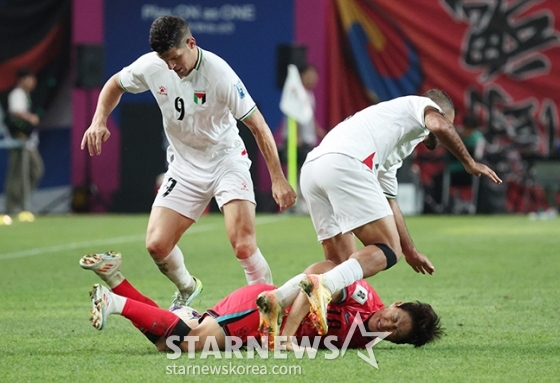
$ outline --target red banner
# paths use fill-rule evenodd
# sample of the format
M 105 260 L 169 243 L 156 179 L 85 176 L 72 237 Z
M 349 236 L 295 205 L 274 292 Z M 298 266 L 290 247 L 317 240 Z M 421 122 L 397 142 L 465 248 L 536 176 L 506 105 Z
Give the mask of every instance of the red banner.
M 466 114 L 474 114 L 480 123 L 479 128 L 487 142 L 484 161 L 496 169 L 507 185 L 502 202 L 509 211 L 535 211 L 547 207 L 547 202 L 538 194 L 543 192 L 535 183 L 531 165 L 536 158 L 549 157 L 560 158 L 560 129 L 558 123 L 560 72 L 560 1 L 551 0 L 331 0 L 328 23 L 328 84 L 329 88 L 327 126 L 333 126 L 348 116 L 370 104 L 409 94 L 421 94 L 432 87 L 442 89 L 450 95 L 457 110 L 455 124 L 460 126 Z M 442 169 L 443 164 L 431 161 L 421 163 L 423 185 L 433 189 L 433 175 Z
M 559 132 L 558 117 L 560 74 L 560 2 L 556 0 L 498 0 L 490 1 L 460 0 L 332 0 L 329 15 L 329 71 L 328 126 L 332 126 L 354 112 L 372 103 L 408 94 L 419 94 L 431 88 L 440 88 L 450 95 L 457 108 L 459 123 L 466 112 L 474 112 L 484 123 L 483 131 L 488 141 L 504 146 L 513 145 L 523 154 L 549 155 L 557 151 Z

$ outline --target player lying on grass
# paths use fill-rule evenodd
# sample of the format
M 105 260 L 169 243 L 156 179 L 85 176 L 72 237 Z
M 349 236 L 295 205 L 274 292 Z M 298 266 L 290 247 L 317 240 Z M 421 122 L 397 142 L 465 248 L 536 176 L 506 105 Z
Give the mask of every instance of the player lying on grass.
M 126 317 L 161 351 L 169 350 L 166 343 L 167 337 L 178 336 L 181 342 L 173 342 L 186 352 L 192 339 L 199 338 L 195 343 L 195 351 L 202 350 L 208 338 L 213 338 L 220 349 L 224 350 L 228 344 L 226 336 L 239 337 L 245 345 L 250 337 L 260 340 L 261 334 L 270 335 L 269 348 L 274 344 L 275 327 L 286 317 L 284 330 L 300 339 L 304 336 L 335 336 L 329 340 L 336 347 L 342 347 L 354 319 L 359 316 L 369 332 L 392 332 L 385 339 L 395 343 L 410 343 L 418 347 L 438 339 L 443 332 L 439 324 L 439 318 L 429 304 L 414 302 L 407 303 L 397 302 L 386 308 L 375 291 L 364 279 L 356 282 L 334 295 L 328 307 L 329 320 L 331 325 L 326 333 L 318 334 L 314 314 L 309 315 L 309 304 L 304 293 L 293 293 L 294 288 L 300 291 L 299 280 L 296 284 L 294 278 L 279 289 L 267 284 L 256 284 L 243 287 L 230 294 L 201 315 L 191 309 L 178 307 L 170 310 L 159 308 L 156 303 L 136 290 L 124 277 L 120 271 L 122 260 L 120 253 L 109 252 L 104 254 L 92 254 L 83 256 L 79 264 L 85 269 L 93 270 L 112 289 L 96 284 L 90 292 L 92 307 L 90 319 L 94 327 L 100 330 L 104 328 L 109 315 L 116 314 Z M 363 347 L 373 339 L 355 330 L 348 346 L 354 348 Z M 307 267 L 304 273 L 319 273 L 331 268 L 335 265 L 328 260 Z

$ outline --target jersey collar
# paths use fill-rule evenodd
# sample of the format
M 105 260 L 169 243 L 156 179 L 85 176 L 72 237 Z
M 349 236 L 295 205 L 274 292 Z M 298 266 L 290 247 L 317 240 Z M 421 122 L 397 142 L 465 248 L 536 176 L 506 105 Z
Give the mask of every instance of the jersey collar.
M 198 71 L 200 68 L 202 60 L 203 52 L 201 48 L 197 46 L 198 53 L 198 57 L 194 67 L 193 68 L 189 73 L 187 76 L 184 77 L 179 81 L 184 82 L 188 82 L 194 75 L 194 71 Z
M 196 64 L 195 63 L 194 69 L 198 71 L 200 67 L 202 61 L 203 51 L 201 48 L 197 46 L 198 52 L 198 58 Z

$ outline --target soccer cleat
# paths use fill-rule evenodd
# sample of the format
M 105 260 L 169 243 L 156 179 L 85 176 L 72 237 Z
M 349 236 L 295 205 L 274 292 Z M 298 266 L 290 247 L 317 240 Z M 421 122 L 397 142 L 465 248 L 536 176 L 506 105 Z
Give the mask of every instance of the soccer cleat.
M 261 338 L 267 337 L 269 350 L 274 350 L 275 339 L 281 325 L 283 311 L 281 306 L 278 301 L 275 291 L 266 291 L 259 294 L 256 301 L 260 315 L 259 326 L 258 330 Z
M 195 287 L 193 291 L 189 294 L 185 294 L 180 292 L 181 291 L 176 291 L 173 297 L 173 300 L 170 307 L 170 310 L 186 306 L 190 306 L 191 302 L 202 292 L 203 288 L 202 282 L 198 278 L 193 277 L 195 283 Z
M 310 304 L 310 319 L 319 335 L 326 335 L 328 328 L 327 320 L 326 316 L 328 303 L 332 300 L 332 295 L 323 284 L 321 275 L 310 274 L 305 276 L 300 283 L 301 290 L 306 294 Z
M 80 266 L 85 269 L 94 271 L 98 275 L 105 281 L 111 278 L 115 273 L 119 271 L 122 263 L 122 258 L 121 253 L 117 253 L 111 251 L 101 254 L 87 254 L 82 257 L 79 262 Z
M 111 302 L 110 290 L 99 284 L 94 284 L 92 289 L 89 293 L 91 300 L 92 305 L 90 321 L 95 329 L 102 330 L 105 326 L 107 317 L 109 314 L 109 306 Z

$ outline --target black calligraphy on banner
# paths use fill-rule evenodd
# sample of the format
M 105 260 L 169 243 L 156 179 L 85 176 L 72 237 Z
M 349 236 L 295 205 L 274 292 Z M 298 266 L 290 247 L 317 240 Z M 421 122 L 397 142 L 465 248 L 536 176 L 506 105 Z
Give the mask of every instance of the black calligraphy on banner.
M 536 5 L 544 0 L 491 0 L 487 1 L 465 0 L 439 0 L 447 12 L 455 19 L 468 23 L 468 27 L 464 34 L 460 60 L 465 68 L 483 71 L 478 79 L 483 95 L 475 91 L 469 91 L 465 103 L 468 110 L 475 104 L 485 105 L 487 112 L 487 135 L 490 140 L 504 134 L 522 151 L 545 155 L 557 152 L 558 134 L 558 114 L 555 102 L 538 92 L 538 88 L 533 88 L 534 96 L 527 100 L 520 100 L 520 96 L 508 87 L 513 82 L 527 82 L 527 86 L 531 86 L 531 79 L 540 76 L 545 76 L 551 74 L 552 64 L 545 51 L 550 48 L 560 46 L 560 33 L 554 29 L 554 12 L 550 9 L 531 10 Z M 496 82 L 499 75 L 507 76 L 510 80 L 502 85 L 506 88 L 497 87 Z
M 509 94 L 502 89 L 496 86 L 492 86 L 487 88 L 483 94 L 477 91 L 472 89 L 468 91 L 467 99 L 468 109 L 475 113 L 480 112 L 487 117 L 487 127 L 486 138 L 490 143 L 499 141 L 504 142 L 508 141 L 527 151 L 537 151 L 536 147 L 539 143 L 540 129 L 538 122 L 539 105 L 537 100 L 533 98 L 519 102 L 514 102 Z M 549 106 L 551 102 L 547 99 L 547 105 Z
M 519 212 L 532 211 L 549 208 L 541 188 L 535 185 L 531 161 L 526 159 L 533 157 L 537 153 L 542 153 L 543 144 L 552 144 L 554 135 L 554 128 L 557 124 L 557 113 L 554 102 L 546 97 L 539 107 L 539 102 L 534 98 L 518 101 L 513 101 L 511 96 L 497 85 L 491 85 L 482 93 L 472 89 L 467 90 L 467 108 L 472 113 L 486 115 L 487 127 L 485 137 L 488 143 L 485 158 L 502 176 L 508 186 L 508 210 Z
M 470 26 L 464 39 L 463 60 L 466 66 L 475 69 L 484 68 L 485 72 L 482 77 L 482 81 L 487 81 L 498 74 L 503 73 L 515 79 L 521 79 L 547 73 L 551 66 L 547 57 L 539 52 L 548 48 L 560 45 L 560 34 L 553 28 L 554 18 L 551 10 L 543 10 L 522 17 L 518 15 L 540 1 L 530 0 L 521 0 L 514 2 L 500 0 L 481 2 L 475 2 L 467 0 L 442 0 L 448 7 L 455 19 L 467 21 Z

